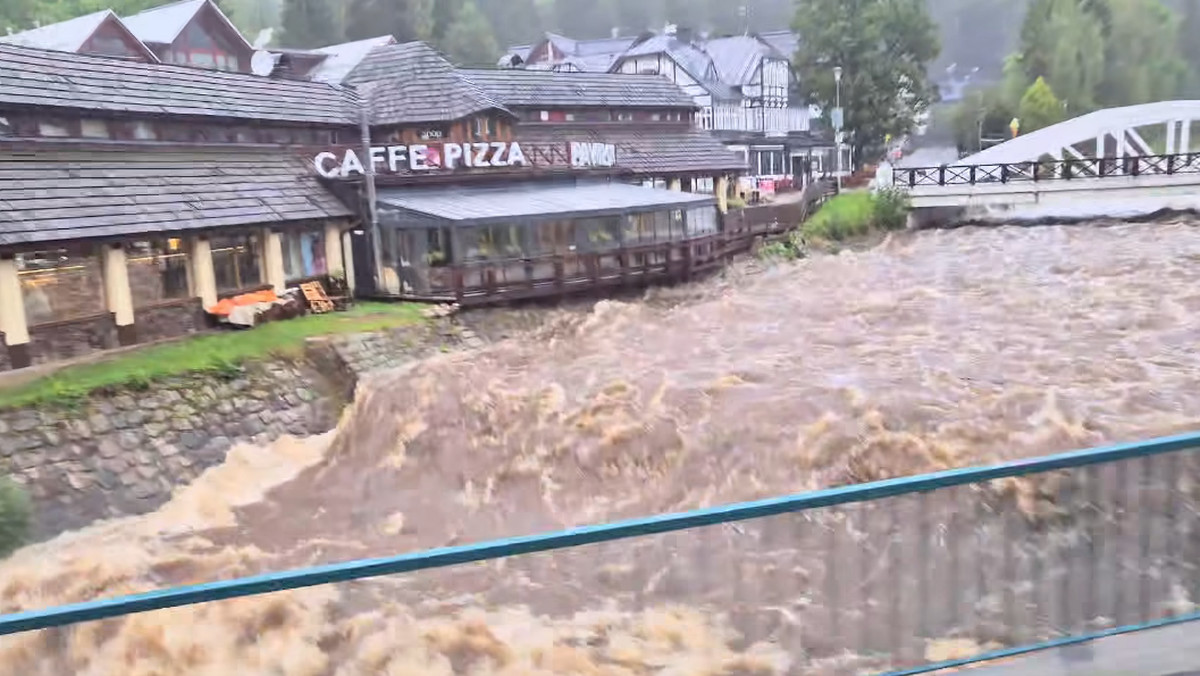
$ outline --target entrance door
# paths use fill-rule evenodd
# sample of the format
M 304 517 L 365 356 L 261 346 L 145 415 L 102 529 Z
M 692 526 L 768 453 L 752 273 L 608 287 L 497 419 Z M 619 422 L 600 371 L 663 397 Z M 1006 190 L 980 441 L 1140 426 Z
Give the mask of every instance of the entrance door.
M 374 260 L 371 244 L 371 239 L 363 229 L 351 230 L 351 250 L 353 261 L 357 294 L 370 296 L 376 293 L 375 283 Z

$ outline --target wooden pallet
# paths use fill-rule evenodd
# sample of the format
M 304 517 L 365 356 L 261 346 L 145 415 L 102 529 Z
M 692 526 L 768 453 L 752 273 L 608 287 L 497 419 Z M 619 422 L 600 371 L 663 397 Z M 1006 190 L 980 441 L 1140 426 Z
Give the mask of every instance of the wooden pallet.
M 320 282 L 308 282 L 300 285 L 300 289 L 313 312 L 317 314 L 332 312 L 335 308 L 334 304 L 326 294 L 324 289 Z

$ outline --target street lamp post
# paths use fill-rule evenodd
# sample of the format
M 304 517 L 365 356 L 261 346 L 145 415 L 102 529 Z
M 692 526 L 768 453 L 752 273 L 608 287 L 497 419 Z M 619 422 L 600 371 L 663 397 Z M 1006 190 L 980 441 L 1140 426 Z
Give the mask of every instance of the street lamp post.
M 834 67 L 835 87 L 836 91 L 834 117 L 833 117 L 836 142 L 836 150 L 837 154 L 836 165 L 836 183 L 839 194 L 842 188 L 843 158 L 843 152 L 842 148 L 843 142 L 842 131 L 844 120 L 844 114 L 841 105 L 840 88 L 843 72 L 843 68 L 839 66 Z

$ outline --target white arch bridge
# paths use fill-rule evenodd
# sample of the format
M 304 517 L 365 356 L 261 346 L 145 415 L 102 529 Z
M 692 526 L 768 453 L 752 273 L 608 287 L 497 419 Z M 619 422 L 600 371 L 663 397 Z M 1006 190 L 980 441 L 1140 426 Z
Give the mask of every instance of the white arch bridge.
M 1030 217 L 1132 215 L 1170 209 L 1200 209 L 1200 112 L 1200 100 L 1169 101 L 1101 110 L 1012 139 L 948 166 L 894 168 L 892 183 L 910 192 L 916 223 L 949 215 L 970 218 L 1003 217 L 1017 209 Z M 1193 143 L 1193 124 L 1197 129 Z

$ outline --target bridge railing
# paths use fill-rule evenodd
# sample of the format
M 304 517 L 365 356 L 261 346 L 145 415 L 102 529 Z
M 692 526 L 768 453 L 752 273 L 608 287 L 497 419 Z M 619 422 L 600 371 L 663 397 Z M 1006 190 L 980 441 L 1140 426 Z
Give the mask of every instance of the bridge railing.
M 112 626 L 82 634 L 93 639 L 116 634 L 123 615 L 347 581 L 341 613 L 361 611 L 365 600 L 451 621 L 463 607 L 531 606 L 529 641 L 568 646 L 598 662 L 620 663 L 657 650 L 655 661 L 695 659 L 687 650 L 704 651 L 704 660 L 736 660 L 749 673 L 859 674 L 870 673 L 915 674 L 1158 626 L 1196 620 L 1200 585 L 1200 433 L 981 467 L 845 486 L 797 495 L 552 533 L 263 575 L 0 616 L 0 636 L 37 630 L 53 632 L 45 646 L 70 645 L 75 623 L 104 620 Z M 496 649 L 482 649 L 469 659 L 496 659 Z M 870 470 L 849 458 L 851 472 Z M 519 660 L 515 648 L 503 654 Z
M 960 165 L 944 165 L 936 167 L 916 167 L 896 168 L 893 173 L 893 184 L 911 188 L 931 186 L 955 186 L 1028 182 L 1057 181 L 1088 178 L 1124 177 L 1150 175 L 1200 174 L 1200 153 L 1136 156 L 1122 158 L 1110 157 L 1096 158 L 1092 157 L 996 164 Z

